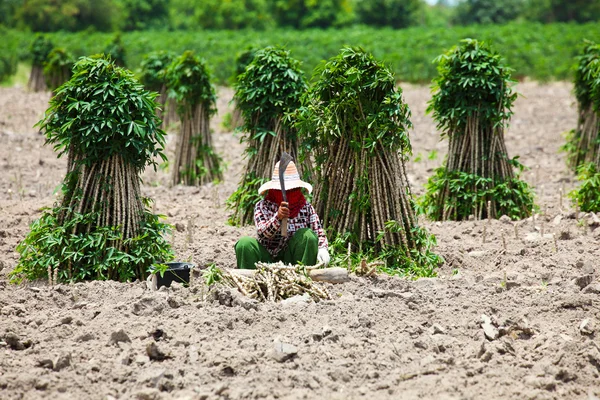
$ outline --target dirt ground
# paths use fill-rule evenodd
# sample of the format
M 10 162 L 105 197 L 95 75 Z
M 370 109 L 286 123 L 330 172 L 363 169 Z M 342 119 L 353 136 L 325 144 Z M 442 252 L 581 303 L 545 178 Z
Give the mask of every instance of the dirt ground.
M 523 177 L 536 187 L 541 214 L 535 219 L 513 222 L 502 220 L 487 221 L 423 222 L 438 238 L 437 252 L 446 259 L 438 278 L 413 281 L 383 276 L 372 278 L 353 277 L 349 283 L 329 287 L 336 300 L 317 303 L 255 304 L 227 290 L 209 296 L 196 280 L 189 288 L 175 287 L 154 292 L 146 289 L 145 283 L 90 282 L 50 287 L 43 281 L 20 286 L 8 284 L 7 277 L 17 262 L 16 246 L 28 232 L 28 224 L 40 214 L 40 208 L 51 205 L 66 169 L 66 159 L 58 159 L 32 125 L 42 117 L 50 95 L 28 93 L 21 88 L 0 88 L 0 398 L 5 399 L 256 399 L 395 399 L 399 398 L 474 399 L 484 398 L 537 399 L 595 399 L 600 396 L 600 342 L 597 336 L 600 318 L 598 269 L 600 229 L 600 215 L 576 215 L 564 194 L 575 186 L 559 148 L 563 142 L 562 133 L 575 126 L 577 118 L 571 84 L 525 82 L 516 86 L 521 95 L 506 140 L 510 156 L 518 155 L 529 169 Z M 210 263 L 228 267 L 234 264 L 233 244 L 242 235 L 253 234 L 253 227 L 237 228 L 226 225 L 225 199 L 235 188 L 244 165 L 239 139 L 221 127 L 219 121 L 229 108 L 230 89 L 219 89 L 219 120 L 213 121 L 215 146 L 228 165 L 223 184 L 200 187 L 168 187 L 168 171 L 145 172 L 143 192 L 156 200 L 156 211 L 167 215 L 169 223 L 194 224 L 193 241 L 188 246 L 185 232 L 175 231 L 173 239 L 178 258 L 204 266 Z M 412 111 L 414 156 L 407 168 L 414 193 L 421 194 L 426 180 L 443 159 L 448 143 L 440 141 L 433 122 L 424 112 L 430 95 L 428 87 L 401 85 Z M 169 135 L 168 154 L 173 154 L 174 135 Z

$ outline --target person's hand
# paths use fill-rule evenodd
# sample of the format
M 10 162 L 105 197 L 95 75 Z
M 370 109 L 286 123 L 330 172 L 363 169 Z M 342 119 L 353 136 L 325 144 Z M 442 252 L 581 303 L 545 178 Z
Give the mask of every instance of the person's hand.
M 317 260 L 321 263 L 322 263 L 326 266 L 329 264 L 330 260 L 330 256 L 327 248 L 320 248 L 318 249 Z
M 288 203 L 286 202 L 281 202 L 277 213 L 277 217 L 280 221 L 284 219 L 285 218 L 289 218 L 289 212 Z

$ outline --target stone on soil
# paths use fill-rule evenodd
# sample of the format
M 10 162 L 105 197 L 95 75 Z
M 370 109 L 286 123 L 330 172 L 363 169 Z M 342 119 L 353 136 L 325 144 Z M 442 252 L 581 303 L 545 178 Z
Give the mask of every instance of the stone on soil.
M 481 316 L 481 327 L 483 328 L 486 338 L 491 341 L 496 340 L 499 336 L 499 332 L 497 328 L 493 326 L 491 320 L 488 316 L 484 314 L 484 315 Z

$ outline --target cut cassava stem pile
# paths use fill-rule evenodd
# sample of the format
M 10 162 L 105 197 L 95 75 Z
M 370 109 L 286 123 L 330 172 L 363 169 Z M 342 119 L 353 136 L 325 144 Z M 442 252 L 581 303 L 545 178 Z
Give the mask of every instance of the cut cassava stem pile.
M 269 47 L 255 52 L 252 61 L 237 78 L 235 99 L 237 108 L 241 110 L 244 122 L 240 129 L 245 133 L 242 140 L 247 143 L 246 153 L 247 163 L 244 174 L 237 191 L 233 193 L 227 202 L 228 208 L 234 212 L 229 222 L 238 225 L 253 224 L 254 206 L 260 198 L 257 192 L 262 183 L 270 179 L 274 165 L 283 151 L 289 153 L 296 162 L 299 172 L 305 179 L 310 180 L 311 167 L 309 158 L 303 158 L 299 146 L 296 129 L 290 123 L 286 114 L 295 110 L 300 103 L 300 97 L 307 87 L 303 74 L 299 67 L 299 62 L 290 57 L 289 52 L 282 49 Z
M 56 48 L 49 52 L 44 64 L 43 74 L 45 78 L 45 82 L 48 89 L 54 90 L 70 79 L 72 72 L 71 70 L 74 63 L 74 58 L 66 49 L 60 48 Z
M 32 67 L 28 83 L 29 90 L 36 92 L 45 91 L 47 88 L 44 75 L 44 66 L 49 54 L 53 48 L 53 43 L 41 35 L 37 35 L 30 47 L 30 51 L 32 60 Z
M 577 58 L 578 64 L 575 72 L 574 89 L 577 100 L 579 117 L 576 129 L 570 132 L 567 138 L 567 142 L 563 148 L 568 154 L 568 164 L 575 172 L 582 165 L 593 163 L 600 168 L 600 52 L 600 45 L 585 40 L 581 53 Z
M 434 94 L 427 111 L 432 112 L 443 137 L 447 137 L 449 142 L 448 155 L 444 165 L 436 170 L 434 176 L 429 179 L 426 192 L 420 202 L 425 213 L 434 220 L 465 220 L 471 215 L 478 219 L 491 218 L 507 215 L 514 219 L 529 217 L 533 204 L 533 195 L 528 185 L 513 171 L 515 167 L 522 171 L 524 167 L 515 158 L 510 160 L 504 141 L 504 131 L 512 114 L 511 107 L 517 97 L 511 87 L 512 82 L 509 68 L 503 65 L 501 58 L 485 44 L 471 39 L 467 39 L 437 59 L 440 76 L 434 80 Z
M 568 153 L 569 166 L 577 172 L 580 185 L 568 195 L 576 202 L 576 207 L 585 212 L 600 212 L 600 45 L 587 41 L 584 45 L 582 53 L 578 58 L 578 65 L 575 75 L 574 89 L 578 103 L 579 117 L 577 128 L 569 133 L 567 137 L 567 142 L 563 147 Z
M 209 122 L 210 116 L 216 113 L 216 98 L 215 91 L 210 82 L 210 75 L 203 62 L 190 51 L 187 51 L 170 64 L 166 72 L 167 86 L 170 92 L 170 96 L 176 98 L 179 117 L 181 121 L 180 132 L 177 143 L 176 154 L 173 166 L 172 184 L 199 185 L 222 179 L 221 158 L 213 151 Z
M 320 216 L 333 244 L 347 240 L 361 253 L 360 257 L 382 261 L 383 271 L 421 276 L 431 276 L 441 259 L 431 251 L 436 239 L 418 226 L 404 164 L 411 151 L 408 130 L 411 126 L 409 108 L 403 101 L 392 72 L 369 54 L 358 48 L 344 48 L 339 55 L 322 64 L 315 72 L 315 83 L 304 96 L 302 106 L 296 115 L 296 123 L 304 145 L 311 150 L 315 160 L 316 178 L 313 205 Z M 340 243 L 340 252 L 346 252 L 348 245 Z
M 142 61 L 141 66 L 140 82 L 145 86 L 147 90 L 158 92 L 159 96 L 157 102 L 162 105 L 162 109 L 157 110 L 157 116 L 162 119 L 162 123 L 161 127 L 164 129 L 173 123 L 178 121 L 176 100 L 169 96 L 169 92 L 166 85 L 166 71 L 168 67 L 172 62 L 174 58 L 174 54 L 166 51 L 156 51 L 145 55 Z
M 198 104 L 187 109 L 181 116 L 181 125 L 175 155 L 173 179 L 172 183 L 175 185 L 179 183 L 190 186 L 206 184 L 215 180 L 223 179 L 220 169 L 220 160 L 213 151 L 212 146 L 212 139 L 209 124 L 209 116 L 210 110 L 205 108 L 203 104 Z
M 41 278 L 52 273 L 55 277 L 52 282 L 94 279 L 144 279 L 153 263 L 169 261 L 173 256 L 169 247 L 162 235 L 170 229 L 146 209 L 148 200 L 142 198 L 139 175 L 148 164 L 156 167 L 156 156 L 166 160 L 163 153 L 164 133 L 158 127 L 159 120 L 156 116 L 155 94 L 145 91 L 129 71 L 122 69 L 103 57 L 81 58 L 75 65 L 73 78 L 57 89 L 44 118 L 38 125 L 46 133 L 47 143 L 52 144 L 59 155 L 68 154 L 67 171 L 63 184 L 61 201 L 32 224 L 31 232 L 17 248 L 21 255 L 19 263 L 11 275 L 13 280 Z

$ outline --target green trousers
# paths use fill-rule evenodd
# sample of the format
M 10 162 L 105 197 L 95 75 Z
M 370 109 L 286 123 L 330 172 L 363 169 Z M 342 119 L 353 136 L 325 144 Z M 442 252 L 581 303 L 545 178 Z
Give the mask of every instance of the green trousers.
M 263 262 L 270 263 L 278 261 L 282 261 L 286 264 L 290 264 L 295 265 L 300 264 L 309 266 L 316 264 L 318 249 L 318 238 L 315 232 L 308 228 L 302 228 L 297 231 L 289 240 L 287 247 L 280 252 L 277 257 L 273 257 L 255 238 L 247 237 L 243 237 L 234 245 L 237 262 L 238 269 L 255 269 L 256 262 Z

